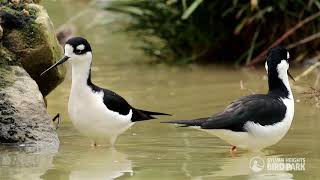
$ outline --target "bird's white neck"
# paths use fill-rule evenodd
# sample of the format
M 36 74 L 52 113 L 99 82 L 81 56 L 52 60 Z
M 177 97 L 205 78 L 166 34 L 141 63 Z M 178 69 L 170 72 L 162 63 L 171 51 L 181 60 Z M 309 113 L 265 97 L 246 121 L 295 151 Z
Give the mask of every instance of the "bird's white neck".
M 279 78 L 282 82 L 286 88 L 288 92 L 288 99 L 292 99 L 293 101 L 293 96 L 291 88 L 289 81 L 288 72 L 286 71 L 278 71 L 279 74 L 278 75 Z
M 277 67 L 268 67 L 267 63 L 265 64 L 268 74 L 269 94 L 275 95 L 284 98 L 292 99 L 293 101 L 293 97 L 289 81 L 288 72 L 289 65 L 287 61 L 283 60 L 282 60 L 280 64 L 277 65 Z
M 72 63 L 72 90 L 79 89 L 87 87 L 88 78 L 90 78 L 91 68 L 91 61 L 81 61 L 83 62 Z

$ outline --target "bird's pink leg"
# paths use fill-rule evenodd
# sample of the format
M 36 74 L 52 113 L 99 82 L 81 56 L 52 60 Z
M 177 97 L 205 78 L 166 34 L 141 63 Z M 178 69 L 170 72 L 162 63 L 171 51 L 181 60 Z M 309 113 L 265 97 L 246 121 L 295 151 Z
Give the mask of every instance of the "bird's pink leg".
M 237 151 L 236 146 L 232 145 L 230 149 L 230 154 L 231 152 L 232 157 L 236 157 L 237 154 L 236 153 Z

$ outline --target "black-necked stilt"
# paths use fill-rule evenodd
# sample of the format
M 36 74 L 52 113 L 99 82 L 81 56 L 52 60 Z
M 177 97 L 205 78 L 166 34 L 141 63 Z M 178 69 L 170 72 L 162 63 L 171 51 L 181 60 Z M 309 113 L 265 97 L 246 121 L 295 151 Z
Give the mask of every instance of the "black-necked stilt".
M 243 97 L 227 106 L 225 110 L 210 117 L 191 120 L 183 120 L 169 121 L 165 122 L 197 127 L 212 134 L 217 136 L 228 143 L 232 145 L 232 152 L 236 151 L 236 147 L 244 148 L 253 151 L 258 151 L 266 147 L 273 145 L 283 138 L 289 129 L 294 115 L 294 101 L 289 82 L 288 76 L 293 79 L 288 70 L 289 68 L 289 53 L 285 48 L 277 47 L 270 50 L 268 53 L 265 66 L 268 76 L 269 92 L 266 94 L 259 94 Z
M 118 135 L 119 135 L 128 129 L 134 122 L 139 121 L 154 119 L 153 115 L 170 115 L 164 113 L 147 111 L 134 108 L 123 98 L 117 94 L 109 90 L 101 88 L 93 84 L 91 78 L 92 48 L 86 39 L 79 37 L 75 37 L 68 40 L 64 46 L 65 56 L 41 74 L 42 75 L 51 69 L 67 61 L 71 62 L 72 66 L 72 83 L 68 107 L 69 116 L 76 128 L 82 133 L 92 139 L 95 145 L 98 140 L 104 140 L 109 139 L 111 145 L 113 145 Z

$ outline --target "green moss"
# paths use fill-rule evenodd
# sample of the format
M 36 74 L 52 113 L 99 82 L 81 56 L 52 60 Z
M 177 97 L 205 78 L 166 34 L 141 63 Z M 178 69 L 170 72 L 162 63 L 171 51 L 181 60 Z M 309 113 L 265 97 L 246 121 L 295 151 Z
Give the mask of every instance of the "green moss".
M 6 6 L 2 6 L 0 9 L 1 10 L 11 14 L 15 15 L 19 12 L 11 8 Z
M 8 0 L 0 0 L 0 4 L 3 5 L 8 3 Z
M 39 45 L 39 44 L 43 43 L 42 35 L 38 32 L 41 32 L 40 26 L 38 24 L 32 23 L 31 23 L 23 28 L 21 32 L 23 33 L 22 39 L 23 37 L 23 42 L 25 42 L 27 48 L 32 48 Z
M 11 33 L 11 38 L 18 39 L 14 41 L 23 43 L 20 47 L 29 48 L 33 48 L 43 43 L 42 35 L 38 32 L 41 32 L 41 26 L 35 23 L 36 15 L 36 9 L 28 8 L 26 7 L 27 9 L 31 11 L 31 12 L 30 16 L 24 16 L 22 10 L 23 10 L 25 6 L 23 7 L 19 7 L 18 9 L 15 5 L 14 9 L 6 6 L 2 7 L 1 6 L 1 10 L 14 15 L 25 22 L 24 26 L 17 32 L 13 32 L 13 30 L 7 31 L 6 35 Z M 12 42 L 12 39 L 7 39 Z M 12 47 L 12 49 L 15 49 L 16 45 L 15 47 Z
M 16 61 L 15 55 L 13 54 L 8 50 L 0 44 L 0 82 L 0 89 L 2 89 L 6 87 L 11 85 L 14 81 L 12 77 L 13 77 L 12 67 L 10 66 L 19 65 L 19 63 L 20 62 Z
M 38 11 L 37 10 L 32 8 L 29 8 L 27 9 L 30 15 L 31 16 L 35 18 L 38 16 Z
M 7 5 L 9 0 L 0 0 L 0 3 L 1 7 L 0 5 L 1 8 L 6 5 Z
M 2 44 L 0 44 L 0 68 L 5 65 L 5 66 L 8 65 L 17 65 L 18 63 L 19 62 L 14 59 L 16 59 L 14 55 L 4 47 L 3 48 Z
M 1 5 L 0 10 L 1 10 L 16 16 L 21 19 L 27 20 L 28 19 L 34 20 L 37 16 L 36 10 L 32 9 L 29 10 L 26 5 L 25 3 L 20 3 L 16 5 L 9 3 L 2 2 L 0 3 Z M 24 15 L 23 9 L 24 11 L 24 9 L 28 10 L 29 14 L 29 16 Z
M 4 88 L 10 85 L 14 82 L 13 78 L 13 74 L 11 66 L 17 65 L 21 65 L 20 64 L 15 55 L 5 47 L 4 48 L 3 43 L 0 43 L 0 78 L 1 76 L 0 83 L 0 89 Z M 31 22 L 34 21 L 34 18 L 24 16 L 22 10 L 24 9 L 24 5 L 22 3 L 17 5 L 9 4 L 7 0 L 0 0 L 0 4 L 1 4 L 0 10 L 14 15 L 21 19 L 30 20 Z M 33 38 L 29 36 L 33 34 L 27 34 L 30 33 L 35 30 L 32 26 L 32 22 L 31 25 L 27 25 L 23 28 L 24 35 L 22 36 L 26 38 L 25 42 L 30 42 L 30 38 L 31 40 Z M 7 33 L 5 34 L 7 34 L 11 31 L 7 31 Z M 30 23 L 26 23 L 26 24 L 30 24 Z
M 6 87 L 11 85 L 14 81 L 13 76 L 12 68 L 10 66 L 4 65 L 0 65 L 0 78 L 1 76 L 0 83 L 0 89 L 2 89 Z
M 17 15 L 19 15 L 23 13 L 21 12 L 24 8 L 24 5 L 22 4 L 15 5 L 11 3 L 3 3 L 4 5 L 0 8 L 3 10 L 12 14 Z
M 11 8 L 11 6 L 0 7 L 0 10 L 14 15 L 21 20 L 23 25 L 12 29 L 6 29 L 5 33 L 0 42 L 0 68 L 1 72 L 0 76 L 3 77 L 13 76 L 11 73 L 3 69 L 9 66 L 22 66 L 38 84 L 43 95 L 46 95 L 53 89 L 63 80 L 65 73 L 65 68 L 61 67 L 50 77 L 50 83 L 39 78 L 39 71 L 42 70 L 43 66 L 53 64 L 54 60 L 60 58 L 62 51 L 56 39 L 54 30 L 50 23 L 51 23 L 44 8 L 38 5 L 24 3 L 25 7 Z M 10 78 L 0 79 L 1 84 L 0 89 L 10 84 Z M 25 16 L 23 9 L 27 10 L 29 12 L 29 16 Z

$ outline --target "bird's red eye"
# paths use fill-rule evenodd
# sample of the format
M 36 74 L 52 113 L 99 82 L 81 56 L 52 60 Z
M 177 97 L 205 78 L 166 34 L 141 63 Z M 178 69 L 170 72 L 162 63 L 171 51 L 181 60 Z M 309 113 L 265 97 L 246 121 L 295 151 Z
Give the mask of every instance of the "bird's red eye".
M 77 50 L 77 48 L 74 52 L 74 53 L 79 55 L 80 54 L 82 53 L 82 50 Z

